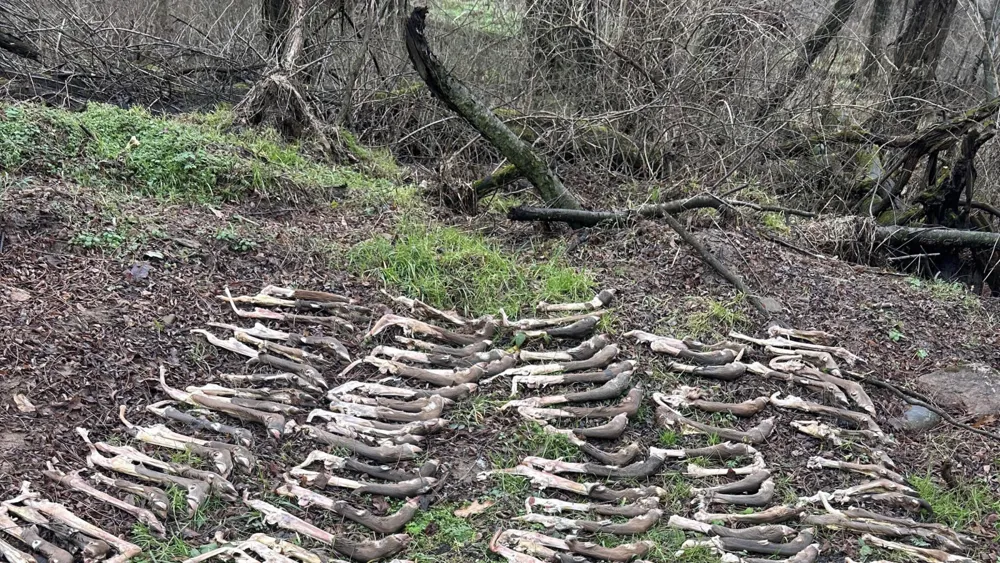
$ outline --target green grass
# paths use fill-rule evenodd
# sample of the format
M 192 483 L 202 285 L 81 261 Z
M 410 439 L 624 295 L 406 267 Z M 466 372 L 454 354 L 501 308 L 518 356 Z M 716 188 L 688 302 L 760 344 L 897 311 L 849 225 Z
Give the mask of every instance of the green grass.
M 456 507 L 450 506 L 440 506 L 430 510 L 419 513 L 411 522 L 407 524 L 405 530 L 413 539 L 408 551 L 408 556 L 418 562 L 431 562 L 440 560 L 443 553 L 457 550 L 471 543 L 477 536 L 476 530 L 464 519 L 455 516 L 453 512 Z
M 421 299 L 436 307 L 448 309 L 455 308 L 468 315 L 495 314 L 502 308 L 510 315 L 516 315 L 524 305 L 542 300 L 550 302 L 575 301 L 592 298 L 594 283 L 592 276 L 565 266 L 558 253 L 546 262 L 536 263 L 519 258 L 478 234 L 465 232 L 456 228 L 427 225 L 405 218 L 397 227 L 397 232 L 391 240 L 380 235 L 354 245 L 347 257 L 348 268 L 357 274 L 376 277 L 396 292 Z
M 126 109 L 92 102 L 83 112 L 73 112 L 30 104 L 0 104 L 0 170 L 22 175 L 39 174 L 68 179 L 84 185 L 94 185 L 172 200 L 209 202 L 234 201 L 249 197 L 318 201 L 331 199 L 335 187 L 344 186 L 357 191 L 387 191 L 399 173 L 384 154 L 365 150 L 350 138 L 363 163 L 370 164 L 365 171 L 329 165 L 312 158 L 297 144 L 284 142 L 273 129 L 235 127 L 232 113 L 223 109 L 208 113 L 159 118 L 140 108 Z M 371 178 L 373 171 L 386 174 L 385 178 Z
M 713 336 L 726 336 L 731 330 L 740 330 L 747 326 L 749 321 L 742 309 L 745 297 L 741 294 L 726 302 L 721 302 L 713 299 L 701 298 L 692 298 L 698 310 L 687 317 L 686 327 L 691 337 L 697 338 Z
M 932 507 L 937 521 L 959 530 L 966 530 L 971 524 L 985 522 L 987 516 L 1000 513 L 1000 493 L 993 490 L 988 484 L 981 482 L 962 483 L 951 489 L 943 489 L 932 480 L 930 475 L 910 478 L 910 482 L 921 498 L 925 499 Z M 1000 538 L 1000 521 L 994 525 L 993 533 Z
M 131 541 L 143 550 L 133 561 L 145 563 L 163 563 L 180 561 L 197 554 L 198 550 L 194 549 L 186 543 L 182 537 L 176 535 L 165 538 L 157 538 L 145 524 L 135 524 L 131 531 Z

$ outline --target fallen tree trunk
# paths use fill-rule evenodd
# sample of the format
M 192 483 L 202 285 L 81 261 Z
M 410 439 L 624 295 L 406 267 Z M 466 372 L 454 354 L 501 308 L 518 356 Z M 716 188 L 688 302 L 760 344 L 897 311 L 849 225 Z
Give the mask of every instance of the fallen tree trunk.
M 905 227 L 899 226 L 875 227 L 873 235 L 875 242 L 897 246 L 911 246 L 918 245 L 924 247 L 986 249 L 1000 248 L 1000 233 L 962 230 L 958 229 Z
M 465 120 L 504 155 L 535 187 L 546 204 L 554 208 L 578 210 L 582 208 L 576 197 L 569 192 L 545 162 L 530 145 L 524 142 L 491 111 L 488 106 L 476 98 L 468 87 L 448 72 L 437 59 L 428 45 L 424 31 L 426 22 L 427 8 L 419 7 L 413 10 L 406 25 L 405 41 L 410 60 L 432 94 Z

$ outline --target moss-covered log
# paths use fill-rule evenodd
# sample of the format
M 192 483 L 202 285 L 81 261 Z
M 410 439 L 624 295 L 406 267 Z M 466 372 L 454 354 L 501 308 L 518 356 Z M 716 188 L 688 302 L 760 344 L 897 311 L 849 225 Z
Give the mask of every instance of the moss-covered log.
M 501 188 L 514 182 L 523 177 L 523 176 L 516 166 L 510 165 L 505 165 L 495 172 L 488 175 L 473 183 L 472 187 L 478 199 L 486 197 Z
M 575 196 L 569 192 L 543 159 L 498 118 L 485 104 L 476 98 L 468 87 L 448 72 L 437 59 L 428 45 L 425 34 L 427 8 L 420 7 L 413 10 L 407 22 L 405 40 L 408 53 L 414 67 L 425 82 L 433 95 L 464 119 L 503 154 L 535 187 L 546 205 L 556 208 L 569 209 L 581 209 L 581 205 Z
M 1000 248 L 1000 234 L 989 232 L 970 231 L 957 229 L 905 227 L 899 226 L 883 226 L 874 228 L 873 238 L 875 242 L 887 244 L 893 247 L 908 247 L 919 246 L 925 248 L 937 248 L 941 249 L 950 248 L 987 249 Z

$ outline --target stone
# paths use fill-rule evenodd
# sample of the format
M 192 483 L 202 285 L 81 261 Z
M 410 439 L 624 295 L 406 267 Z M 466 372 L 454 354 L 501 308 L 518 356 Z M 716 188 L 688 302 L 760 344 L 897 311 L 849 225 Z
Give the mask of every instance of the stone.
M 960 363 L 924 375 L 917 379 L 917 384 L 928 397 L 937 405 L 951 409 L 959 409 L 969 416 L 978 417 L 993 415 L 1000 415 L 1000 372 L 988 365 L 980 363 Z
M 940 423 L 942 419 L 937 413 L 919 405 L 911 405 L 904 412 L 901 418 L 890 420 L 890 423 L 896 428 L 902 431 L 911 432 L 920 432 L 932 429 Z
M 759 303 L 767 313 L 774 314 L 783 313 L 785 309 L 781 302 L 774 298 L 770 297 L 757 297 Z

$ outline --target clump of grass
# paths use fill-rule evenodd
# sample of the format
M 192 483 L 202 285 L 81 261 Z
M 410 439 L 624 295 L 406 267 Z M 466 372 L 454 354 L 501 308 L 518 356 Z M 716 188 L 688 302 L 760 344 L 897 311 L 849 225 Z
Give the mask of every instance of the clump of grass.
M 910 482 L 922 498 L 930 504 L 938 521 L 956 529 L 966 529 L 970 524 L 985 521 L 988 515 L 1000 513 L 1000 495 L 987 484 L 983 482 L 967 482 L 946 490 L 935 484 L 929 475 L 911 478 Z M 995 525 L 994 532 L 1000 536 L 1000 521 Z
M 691 336 L 696 338 L 715 335 L 725 335 L 735 329 L 740 329 L 748 324 L 748 319 L 741 309 L 745 297 L 741 294 L 726 302 L 722 302 L 712 299 L 704 299 L 696 298 L 704 304 L 699 310 L 689 315 L 687 319 L 687 328 Z
M 153 115 L 141 108 L 123 109 L 111 105 L 92 103 L 81 113 L 29 104 L 0 105 L 0 169 L 16 169 L 22 172 L 70 178 L 80 183 L 117 188 L 168 199 L 212 202 L 237 200 L 251 196 L 316 201 L 329 198 L 334 188 L 346 185 L 353 190 L 385 190 L 398 175 L 398 169 L 389 166 L 386 154 L 366 152 L 367 161 L 379 163 L 363 173 L 346 167 L 331 166 L 310 158 L 303 146 L 283 141 L 274 129 L 258 128 L 237 129 L 233 125 L 233 116 L 228 110 L 166 118 Z M 386 173 L 384 178 L 370 177 L 373 169 Z M 354 142 L 353 146 L 360 152 L 361 146 Z
M 181 537 L 176 535 L 163 539 L 158 537 L 144 524 L 136 524 L 131 531 L 131 541 L 143 550 L 133 561 L 148 563 L 165 563 L 184 560 L 196 554 L 196 550 L 192 549 Z
M 405 220 L 398 225 L 396 235 L 392 240 L 378 236 L 355 245 L 347 254 L 348 267 L 358 274 L 374 276 L 395 290 L 411 297 L 417 297 L 434 306 L 447 309 L 456 308 L 469 315 L 496 314 L 502 307 L 509 315 L 517 314 L 525 304 L 543 300 L 551 302 L 583 300 L 592 297 L 594 282 L 591 276 L 563 265 L 559 255 L 543 263 L 527 263 L 477 234 L 471 234 L 452 227 L 429 226 Z
M 476 536 L 476 530 L 464 519 L 457 517 L 453 514 L 454 507 L 442 506 L 418 514 L 405 528 L 406 532 L 413 538 L 410 548 L 409 554 L 415 561 L 422 562 L 438 561 L 442 552 L 458 549 L 472 542 Z

